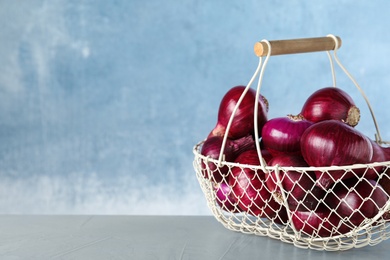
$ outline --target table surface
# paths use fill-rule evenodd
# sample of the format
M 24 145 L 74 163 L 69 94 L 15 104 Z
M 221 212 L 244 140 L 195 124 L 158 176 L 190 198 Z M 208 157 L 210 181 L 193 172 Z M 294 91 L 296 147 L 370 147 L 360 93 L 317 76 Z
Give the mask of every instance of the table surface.
M 37 215 L 1 215 L 0 220 L 0 259 L 139 259 L 143 260 L 154 259 L 195 259 L 199 260 L 216 259 L 287 259 L 291 260 L 298 259 L 322 260 L 331 259 L 389 259 L 390 248 L 390 240 L 384 241 L 375 246 L 370 246 L 338 252 L 329 252 L 298 248 L 292 245 L 271 238 L 234 232 L 225 228 L 213 216 L 100 216 L 72 215 L 68 216 L 60 215 L 41 216 Z

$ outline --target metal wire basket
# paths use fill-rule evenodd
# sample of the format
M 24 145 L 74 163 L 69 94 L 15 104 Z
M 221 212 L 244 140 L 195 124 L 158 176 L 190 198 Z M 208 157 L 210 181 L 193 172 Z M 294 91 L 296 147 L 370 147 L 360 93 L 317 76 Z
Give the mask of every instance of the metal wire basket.
M 390 161 L 365 164 L 322 167 L 293 167 L 267 166 L 257 145 L 260 165 L 246 165 L 222 160 L 226 139 L 225 135 L 219 159 L 213 159 L 202 155 L 201 150 L 204 140 L 195 145 L 193 151 L 195 156 L 193 164 L 200 186 L 206 198 L 207 204 L 215 218 L 228 229 L 244 233 L 271 237 L 287 243 L 291 243 L 298 247 L 318 250 L 337 251 L 378 244 L 390 237 L 390 199 L 377 203 L 374 194 L 376 189 L 383 189 L 378 183 L 385 182 L 390 183 Z M 259 77 L 257 92 L 259 96 L 262 77 L 267 60 L 272 55 L 318 51 L 327 51 L 330 60 L 334 84 L 335 86 L 335 75 L 333 65 L 333 58 L 359 90 L 368 104 L 376 128 L 375 141 L 382 146 L 390 143 L 381 140 L 378 126 L 370 105 L 363 91 L 339 60 L 336 53 L 341 44 L 341 39 L 329 34 L 327 37 L 277 41 L 270 42 L 266 40 L 255 44 L 255 52 L 260 58 L 259 65 L 247 86 L 249 88 L 255 79 Z M 312 178 L 313 171 L 331 177 L 336 171 L 338 176 L 348 175 L 348 179 L 353 180 L 353 184 L 349 185 L 342 178 L 335 180 L 333 187 L 339 187 L 345 190 L 347 194 L 351 194 L 364 186 L 365 195 L 359 195 L 363 205 L 370 207 L 373 213 L 369 216 L 360 208 L 347 215 L 339 213 L 338 208 L 342 206 L 342 197 L 337 205 L 328 206 L 327 199 L 338 196 L 334 189 L 321 190 L 321 195 L 316 194 L 315 178 L 312 187 L 305 187 L 306 195 L 296 200 L 290 191 L 284 189 L 283 180 L 292 171 L 297 172 L 308 178 Z M 242 184 L 238 180 L 240 174 L 251 172 L 250 178 L 257 178 L 256 186 L 249 184 L 241 189 L 248 190 L 240 194 L 235 194 L 235 186 Z M 269 190 L 266 183 L 273 176 L 278 192 Z M 371 175 L 377 182 L 368 182 L 367 175 Z M 248 199 L 247 192 L 258 194 Z M 259 140 L 257 128 L 255 130 L 255 139 Z M 312 204 L 305 203 L 309 197 Z M 262 62 L 264 55 L 266 60 Z

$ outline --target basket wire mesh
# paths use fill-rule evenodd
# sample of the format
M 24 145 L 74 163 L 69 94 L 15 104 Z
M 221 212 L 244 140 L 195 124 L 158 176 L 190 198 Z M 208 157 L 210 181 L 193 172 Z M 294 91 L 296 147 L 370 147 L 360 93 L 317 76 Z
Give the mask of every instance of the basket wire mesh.
M 378 244 L 390 237 L 390 199 L 380 205 L 373 199 L 373 193 L 375 189 L 383 189 L 378 184 L 381 180 L 390 182 L 390 161 L 373 163 L 342 166 L 316 167 L 295 167 L 267 166 L 261 152 L 260 142 L 255 142 L 260 165 L 246 165 L 225 161 L 223 152 L 227 139 L 227 135 L 225 135 L 218 160 L 201 155 L 201 149 L 205 139 L 194 146 L 193 151 L 195 156 L 193 164 L 200 186 L 206 198 L 207 204 L 215 218 L 227 229 L 244 233 L 270 237 L 284 242 L 293 244 L 297 247 L 331 251 L 338 251 Z M 315 203 L 308 208 L 305 202 L 306 197 L 314 196 L 313 191 L 315 184 L 309 189 L 304 197 L 297 199 L 283 187 L 283 182 L 290 171 L 299 172 L 303 176 L 313 177 L 311 173 L 316 172 L 331 178 L 336 170 L 339 174 L 352 176 L 356 180 L 353 185 L 346 185 L 341 178 L 333 180 L 335 186 L 345 190 L 349 193 L 354 192 L 358 185 L 366 185 L 368 192 L 367 196 L 361 196 L 362 203 L 373 207 L 375 215 L 367 217 L 358 209 L 347 216 L 341 216 L 337 210 L 338 205 L 331 207 L 323 201 L 333 196 L 337 196 L 333 190 L 329 189 L 315 199 Z M 389 142 L 382 141 L 377 123 L 368 99 L 356 81 L 341 63 L 337 56 L 338 40 L 334 35 L 327 35 L 335 41 L 335 47 L 332 51 L 327 51 L 330 62 L 334 86 L 336 87 L 336 79 L 334 69 L 333 59 L 351 80 L 360 92 L 367 103 L 373 119 L 376 130 L 375 141 L 381 145 L 388 145 Z M 252 172 L 251 178 L 258 178 L 256 188 L 248 179 L 247 186 L 241 188 L 246 191 L 242 194 L 235 194 L 233 187 L 228 195 L 221 201 L 219 194 L 222 186 L 229 187 L 241 185 L 236 178 L 246 171 Z M 271 55 L 271 44 L 266 40 L 262 40 L 268 45 L 268 52 L 263 64 L 263 57 L 259 57 L 259 64 L 254 74 L 245 88 L 249 88 L 258 77 L 257 94 L 258 99 L 266 65 Z M 247 196 L 246 192 L 258 192 L 257 198 L 251 200 L 250 205 L 243 206 L 241 202 Z M 228 132 L 236 111 L 246 92 L 245 90 L 237 103 L 226 128 L 226 132 Z M 272 176 L 279 192 L 269 190 L 265 182 Z M 257 129 L 257 107 L 255 107 L 254 126 L 255 140 L 259 140 L 259 129 Z M 377 182 L 371 183 L 364 176 L 375 176 Z M 263 197 L 259 194 L 265 190 L 271 195 Z M 305 213 L 303 217 L 296 212 L 303 208 Z M 317 218 L 317 221 L 307 222 L 308 218 Z M 231 201 L 229 195 L 234 197 Z M 289 203 L 292 199 L 295 203 Z M 299 185 L 298 181 L 295 185 Z M 315 226 L 311 226 L 314 222 Z

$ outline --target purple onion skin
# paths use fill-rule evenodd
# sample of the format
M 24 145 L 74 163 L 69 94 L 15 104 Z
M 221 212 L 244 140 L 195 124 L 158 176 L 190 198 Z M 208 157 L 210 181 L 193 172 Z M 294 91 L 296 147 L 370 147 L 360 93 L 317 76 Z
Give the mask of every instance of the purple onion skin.
M 273 157 L 269 151 L 267 149 L 263 148 L 261 150 L 262 157 L 265 161 L 267 165 L 269 162 Z
M 385 168 L 383 174 L 382 178 L 379 180 L 380 184 L 384 189 L 387 193 L 389 196 L 390 194 L 390 168 Z M 385 161 L 390 161 L 390 147 L 382 147 L 382 151 L 383 151 L 385 157 Z M 387 215 L 389 216 L 389 220 L 390 218 L 390 211 Z
M 260 170 L 255 170 L 249 167 L 239 167 L 237 166 L 232 168 L 232 176 L 229 177 L 229 184 L 232 188 L 234 199 L 238 204 L 241 210 L 255 216 L 271 218 L 276 216 L 282 207 L 273 199 L 265 183 L 265 173 Z M 242 153 L 237 157 L 235 162 L 244 165 L 252 165 L 257 166 L 261 164 L 256 150 L 249 150 Z
M 384 167 L 382 170 L 382 174 L 381 175 L 379 180 L 378 178 L 379 183 L 388 195 L 390 196 L 390 172 L 389 168 Z M 379 145 L 377 146 L 380 147 L 380 148 L 384 157 L 383 161 L 385 162 L 390 161 L 390 147 L 383 147 Z M 386 215 L 386 219 L 390 220 L 390 210 Z
M 335 213 L 325 206 L 322 205 L 313 210 L 308 211 L 304 210 L 297 210 L 293 211 L 291 215 L 294 226 L 297 230 L 302 232 L 307 235 L 319 237 L 326 237 L 338 235 L 347 233 L 351 230 L 351 226 L 346 225 L 340 223 L 342 219 Z
M 385 161 L 390 161 L 390 147 L 381 147 L 384 155 L 385 155 Z
M 268 150 L 273 156 L 277 156 L 282 154 L 295 155 L 301 155 L 300 143 L 300 139 L 303 133 L 307 128 L 313 124 L 312 122 L 306 120 L 301 117 L 297 116 L 287 115 L 289 116 L 275 118 L 268 120 L 263 127 L 262 132 L 262 141 L 264 145 L 264 148 Z
M 279 170 L 279 177 L 282 183 L 283 189 L 287 198 L 287 201 L 290 207 L 295 207 L 306 202 L 313 202 L 317 200 L 310 191 L 315 187 L 315 176 L 314 172 L 304 172 L 304 173 L 292 170 L 287 171 Z M 282 167 L 284 166 L 289 167 L 289 166 L 296 167 L 308 167 L 307 163 L 304 160 L 301 156 L 280 155 L 272 158 L 269 163 L 269 166 L 274 166 L 278 165 Z M 277 184 L 277 180 L 276 171 L 270 171 L 268 175 L 266 180 L 266 184 L 269 189 L 273 194 L 278 202 L 283 203 L 282 198 L 282 192 Z M 307 203 L 306 207 L 311 208 L 315 206 L 311 203 Z M 312 201 L 308 197 L 313 196 Z
M 340 216 L 344 218 L 348 218 L 348 222 L 355 226 L 359 225 L 367 218 L 372 218 L 376 216 L 381 208 L 385 205 L 389 198 L 388 196 L 382 188 L 376 181 L 372 180 L 363 179 L 359 182 L 354 179 L 350 179 L 338 184 L 333 188 L 331 193 L 326 196 L 325 201 L 331 208 L 335 209 Z
M 347 123 L 348 125 L 355 126 L 359 122 L 360 116 L 360 112 L 351 97 L 344 91 L 338 88 L 332 87 L 328 87 L 317 90 L 313 93 L 306 101 L 303 106 L 300 114 L 306 119 L 313 122 L 318 122 L 326 120 L 338 120 Z
M 217 160 L 219 157 L 223 140 L 223 137 L 214 136 L 216 137 L 211 137 L 206 139 L 202 146 L 201 150 L 201 154 L 212 159 Z M 223 178 L 227 176 L 229 169 L 226 165 L 219 167 L 215 163 L 211 162 L 208 163 L 208 167 L 210 171 L 207 170 L 206 164 L 202 160 L 202 171 L 204 178 L 208 178 L 212 177 L 214 182 L 222 182 Z M 226 161 L 234 161 L 235 157 L 234 151 L 232 145 L 229 143 L 227 143 L 225 148 L 224 155 Z M 212 174 L 209 177 L 209 171 Z
M 372 140 L 370 140 L 373 150 L 373 155 L 371 160 L 370 163 L 378 162 L 382 162 L 386 161 L 386 157 L 384 152 L 382 148 L 379 144 Z M 376 166 L 378 167 L 371 168 L 367 168 L 367 170 L 364 176 L 365 178 L 370 179 L 375 179 L 386 170 L 386 167 L 384 166 Z
M 255 144 L 252 136 L 251 135 L 235 140 L 227 139 L 224 152 L 224 161 L 229 162 L 233 162 L 239 154 L 246 150 L 255 148 Z M 223 141 L 223 137 L 219 136 L 213 136 L 206 139 L 202 146 L 201 150 L 201 154 L 212 159 L 218 160 L 220 155 L 221 150 Z M 202 171 L 204 178 L 210 178 L 211 176 L 213 181 L 219 183 L 225 178 L 227 177 L 229 171 L 229 167 L 225 165 L 218 167 L 217 163 L 209 162 L 208 167 L 212 173 L 210 177 L 205 163 L 202 161 Z
M 315 210 L 321 202 L 321 198 L 322 199 L 326 196 L 326 191 L 317 186 L 315 186 L 310 189 L 311 190 L 307 190 L 306 194 L 302 199 L 298 200 L 292 197 L 288 200 L 288 204 L 290 209 L 292 210 L 305 211 Z
M 386 171 L 378 180 L 379 185 L 381 185 L 381 186 L 388 196 L 390 196 L 390 175 L 388 171 Z M 390 220 L 390 211 L 388 211 L 386 215 L 388 220 Z
M 300 141 L 302 155 L 307 163 L 311 166 L 317 167 L 328 166 L 343 166 L 357 164 L 366 164 L 371 161 L 373 154 L 373 149 L 370 140 L 365 136 L 352 127 L 344 123 L 337 120 L 328 120 L 316 123 L 309 127 L 303 134 Z M 360 170 L 355 170 L 355 174 L 352 172 L 346 172 L 343 170 L 335 170 L 323 172 L 316 170 L 317 185 L 324 189 L 328 189 L 336 180 L 351 178 L 355 176 L 362 176 L 364 173 L 364 169 Z
M 227 126 L 233 111 L 241 95 L 245 89 L 245 86 L 237 86 L 232 88 L 225 94 L 220 103 L 218 114 L 218 120 L 216 125 L 209 135 L 210 136 L 223 136 L 227 134 L 230 139 L 237 139 L 254 133 L 254 112 L 256 93 L 255 89 L 249 89 L 236 112 L 231 126 L 228 133 L 226 133 L 226 129 Z M 267 120 L 268 108 L 268 104 L 264 96 L 260 96 L 258 103 L 258 124 L 259 134 L 261 134 L 261 129 Z
M 235 206 L 236 203 L 233 194 L 232 196 L 231 188 L 227 183 L 223 182 L 220 183 L 216 185 L 215 185 L 217 204 L 224 210 L 230 212 L 238 212 L 238 207 Z

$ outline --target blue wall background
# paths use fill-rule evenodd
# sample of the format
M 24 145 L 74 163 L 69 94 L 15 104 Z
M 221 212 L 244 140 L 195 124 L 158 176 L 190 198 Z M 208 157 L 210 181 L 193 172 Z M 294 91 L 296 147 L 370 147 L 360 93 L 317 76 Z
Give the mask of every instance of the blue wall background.
M 93 214 L 210 214 L 192 168 L 192 147 L 206 136 L 215 125 L 218 106 L 222 95 L 233 85 L 247 84 L 257 65 L 258 59 L 252 52 L 255 41 L 324 36 L 331 33 L 341 37 L 344 41 L 338 56 L 364 89 L 372 104 L 384 139 L 389 140 L 388 88 L 390 80 L 389 15 L 390 2 L 383 0 L 374 2 L 354 0 L 331 1 L 200 1 L 196 0 L 180 1 L 132 1 L 50 0 L 9 1 L 2 0 L 0 6 L 0 213 Z M 332 84 L 326 53 L 309 54 L 272 57 L 266 71 L 262 91 L 270 102 L 270 117 L 298 113 L 303 101 L 312 91 Z M 363 112 L 358 129 L 372 137 L 375 130 L 364 101 L 347 78 L 339 71 L 338 86 L 350 93 Z

